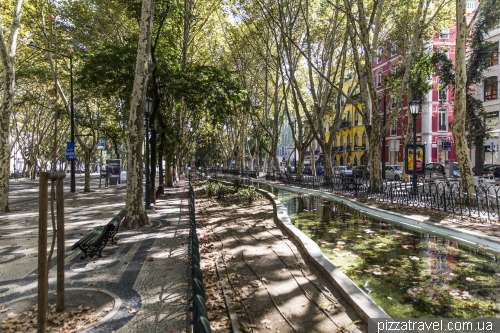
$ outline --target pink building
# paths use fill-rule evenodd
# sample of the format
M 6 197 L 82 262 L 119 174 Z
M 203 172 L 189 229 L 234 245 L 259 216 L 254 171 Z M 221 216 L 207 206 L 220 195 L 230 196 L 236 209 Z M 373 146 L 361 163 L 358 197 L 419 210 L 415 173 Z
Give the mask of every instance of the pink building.
M 421 102 L 421 110 L 417 118 L 417 144 L 425 145 L 425 163 L 434 162 L 444 162 L 448 160 L 456 161 L 456 157 L 454 143 L 450 125 L 453 119 L 453 108 L 452 93 L 448 90 L 439 90 L 439 77 L 432 76 L 432 89 L 426 95 L 425 100 Z M 404 164 L 404 155 L 402 130 L 407 127 L 408 121 L 406 110 L 409 102 L 405 96 L 401 108 L 401 114 L 391 126 L 385 137 L 383 148 L 381 155 L 386 164 Z M 393 46 L 391 50 L 379 49 L 375 58 L 374 71 L 375 82 L 379 92 L 381 104 L 380 108 L 382 113 L 387 113 L 382 117 L 388 121 L 388 112 L 394 107 L 390 91 L 384 89 L 384 77 L 389 76 L 399 57 L 396 50 Z M 455 27 L 442 31 L 433 38 L 432 44 L 428 46 L 429 51 L 440 49 L 446 52 L 450 60 L 455 61 Z M 412 136 L 412 128 L 408 135 Z
M 439 77 L 432 76 L 432 89 L 426 95 L 425 101 L 422 101 L 420 113 L 417 117 L 417 144 L 425 145 L 425 163 L 435 162 L 456 161 L 456 155 L 454 141 L 450 125 L 453 120 L 454 111 L 452 90 L 439 90 Z M 408 101 L 406 96 L 401 107 L 401 116 L 391 126 L 385 137 L 381 155 L 386 164 L 397 164 L 404 165 L 404 156 L 402 128 L 406 128 L 407 123 L 406 110 Z M 383 82 L 384 76 L 390 74 L 391 68 L 397 63 L 398 57 L 397 50 L 393 44 L 390 50 L 381 48 L 378 51 L 374 66 L 374 75 L 381 99 L 381 112 L 393 108 L 389 91 L 384 91 Z M 438 34 L 433 39 L 427 46 L 428 51 L 440 49 L 446 52 L 451 61 L 455 61 L 455 51 L 456 29 L 454 25 L 448 29 L 444 29 Z M 479 3 L 474 0 L 467 0 L 467 13 L 472 16 Z M 413 136 L 410 128 L 409 135 Z

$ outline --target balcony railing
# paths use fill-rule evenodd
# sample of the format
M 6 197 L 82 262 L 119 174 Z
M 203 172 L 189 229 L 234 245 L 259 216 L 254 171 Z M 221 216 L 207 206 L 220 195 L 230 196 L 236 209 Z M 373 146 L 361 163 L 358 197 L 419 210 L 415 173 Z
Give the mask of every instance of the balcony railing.
M 351 122 L 347 121 L 343 121 L 340 125 L 339 129 L 340 127 L 340 129 L 349 128 L 351 127 Z

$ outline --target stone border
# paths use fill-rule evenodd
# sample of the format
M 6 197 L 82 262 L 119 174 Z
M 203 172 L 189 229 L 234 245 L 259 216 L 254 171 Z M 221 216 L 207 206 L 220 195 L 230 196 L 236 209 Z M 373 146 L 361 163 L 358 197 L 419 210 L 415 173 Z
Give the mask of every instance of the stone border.
M 88 332 L 95 327 L 107 321 L 113 317 L 118 311 L 122 303 L 121 298 L 117 295 L 109 291 L 101 289 L 89 288 L 65 288 L 65 291 L 73 290 L 74 291 L 89 291 L 89 290 L 97 292 L 101 292 L 107 294 L 114 299 L 114 305 L 112 310 L 105 316 L 98 321 L 95 322 L 79 332 L 80 333 Z M 0 306 L 8 306 L 9 304 L 24 300 L 25 299 L 32 298 L 38 296 L 35 294 L 33 295 L 28 295 L 14 299 L 4 303 L 0 303 Z M 48 292 L 53 292 L 52 290 Z
M 274 218 L 295 240 L 299 242 L 309 258 L 319 270 L 323 272 L 326 276 L 338 289 L 345 298 L 365 321 L 367 323 L 370 318 L 392 318 L 381 308 L 362 290 L 325 256 L 319 246 L 301 231 L 293 225 L 289 216 L 288 216 L 286 207 L 272 194 L 257 187 L 257 190 L 271 200 L 274 208 Z
M 117 313 L 120 308 L 122 304 L 121 298 L 119 296 L 112 292 L 106 290 L 100 289 L 88 288 L 82 289 L 84 290 L 91 290 L 105 293 L 107 294 L 115 300 L 113 308 L 108 314 L 98 321 L 91 324 L 91 325 L 84 329 L 78 332 L 81 333 L 88 332 L 95 327 L 109 320 Z M 79 288 L 66 288 L 66 290 L 79 290 Z

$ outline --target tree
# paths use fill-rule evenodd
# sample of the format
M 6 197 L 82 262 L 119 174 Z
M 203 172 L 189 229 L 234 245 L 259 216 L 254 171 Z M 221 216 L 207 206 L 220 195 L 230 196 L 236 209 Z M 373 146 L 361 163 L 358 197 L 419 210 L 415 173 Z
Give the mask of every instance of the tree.
M 127 160 L 128 170 L 127 174 L 126 205 L 127 214 L 123 222 L 124 228 L 133 228 L 149 225 L 149 220 L 146 213 L 143 198 L 142 164 L 143 160 L 142 149 L 144 141 L 144 130 L 143 121 L 148 78 L 153 69 L 153 65 L 151 57 L 151 47 L 152 27 L 154 15 L 154 0 L 143 0 L 142 2 L 136 62 L 134 80 L 130 101 L 129 132 L 129 144 Z
M 7 32 L 4 28 L 4 20 L 3 15 L 0 15 L 0 58 L 3 69 L 3 89 L 2 103 L 0 109 L 0 212 L 9 212 L 8 198 L 10 167 L 10 120 L 14 105 L 15 87 L 15 64 L 18 34 L 19 33 L 22 10 L 21 9 L 23 1 L 17 0 L 12 11 L 12 17 L 11 30 Z
M 439 17 L 438 13 L 448 4 L 448 0 L 437 3 L 421 0 L 417 2 L 398 1 L 392 2 L 388 7 L 388 2 L 384 1 L 365 2 L 360 0 L 354 1 L 343 0 L 344 9 L 348 18 L 348 32 L 351 43 L 355 67 L 360 84 L 362 108 L 357 111 L 362 115 L 369 141 L 370 179 L 372 185 L 378 184 L 381 178 L 380 161 L 380 145 L 384 134 L 388 131 L 389 127 L 396 118 L 401 116 L 400 108 L 395 108 L 389 113 L 386 125 L 382 127 L 382 119 L 378 94 L 373 70 L 377 54 L 386 40 L 393 40 L 398 46 L 398 51 L 401 61 L 399 65 L 403 73 L 396 90 L 392 93 L 396 105 L 400 106 L 407 93 L 414 59 L 422 47 L 422 39 L 431 37 L 435 31 L 432 25 Z
M 468 88 L 480 82 L 484 77 L 483 73 L 489 67 L 489 63 L 493 55 L 490 46 L 493 43 L 485 42 L 488 32 L 496 26 L 500 19 L 500 2 L 496 0 L 490 0 L 484 2 L 480 8 L 478 8 L 476 18 L 473 24 L 472 35 L 468 38 L 466 64 L 466 96 L 465 133 L 467 142 L 469 147 L 475 146 L 476 175 L 482 175 L 483 171 L 484 155 L 483 143 L 488 137 L 486 125 L 484 121 L 485 117 L 484 107 L 482 101 L 475 98 L 473 90 Z M 441 88 L 445 89 L 449 87 L 450 89 L 455 90 L 455 70 L 454 65 L 443 52 L 434 52 L 433 59 L 437 75 L 439 75 Z

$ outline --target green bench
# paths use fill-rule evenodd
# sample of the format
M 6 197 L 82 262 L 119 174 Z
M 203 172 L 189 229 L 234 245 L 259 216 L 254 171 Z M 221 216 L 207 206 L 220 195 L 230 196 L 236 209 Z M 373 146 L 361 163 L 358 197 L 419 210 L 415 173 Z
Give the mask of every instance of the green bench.
M 93 229 L 77 242 L 69 249 L 74 250 L 78 248 L 85 254 L 80 259 L 84 259 L 88 256 L 91 258 L 96 255 L 102 257 L 101 253 L 103 248 L 111 241 L 111 243 L 115 243 L 114 238 L 118 230 L 120 225 L 126 214 L 126 210 L 121 210 L 112 220 L 105 225 L 99 226 Z

